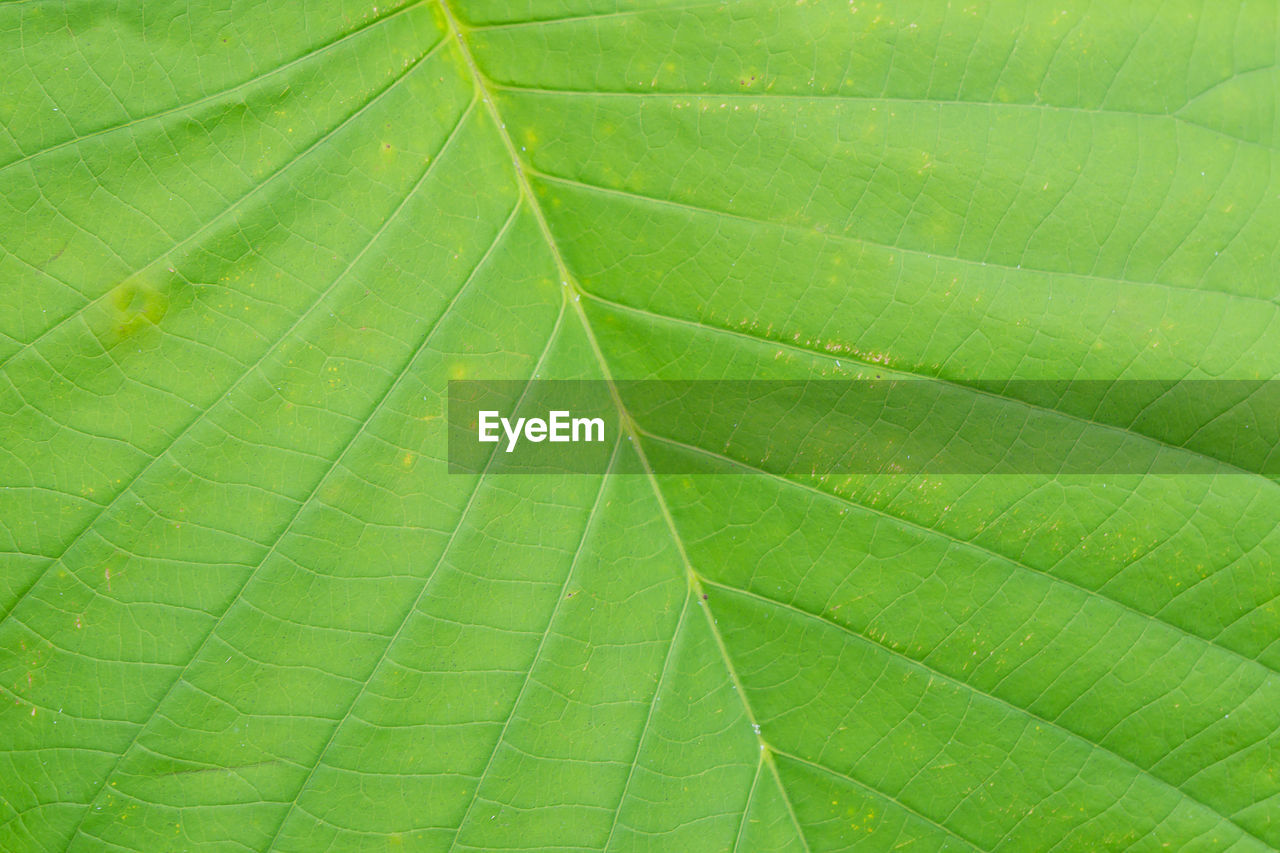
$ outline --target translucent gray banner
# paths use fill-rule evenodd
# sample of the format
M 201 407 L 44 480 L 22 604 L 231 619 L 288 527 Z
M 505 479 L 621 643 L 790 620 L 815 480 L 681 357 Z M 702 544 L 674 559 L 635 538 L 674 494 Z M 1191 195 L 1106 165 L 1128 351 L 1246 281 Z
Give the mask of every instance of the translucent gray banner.
M 747 473 L 757 469 L 779 474 L 1131 474 L 1159 473 L 1280 475 L 1280 380 L 1013 381 L 962 383 L 925 379 L 870 380 L 626 381 L 457 381 L 449 383 L 449 464 L 452 473 L 597 473 L 635 469 L 634 454 L 614 454 L 616 443 L 639 437 L 655 473 Z M 624 428 L 622 410 L 633 426 Z

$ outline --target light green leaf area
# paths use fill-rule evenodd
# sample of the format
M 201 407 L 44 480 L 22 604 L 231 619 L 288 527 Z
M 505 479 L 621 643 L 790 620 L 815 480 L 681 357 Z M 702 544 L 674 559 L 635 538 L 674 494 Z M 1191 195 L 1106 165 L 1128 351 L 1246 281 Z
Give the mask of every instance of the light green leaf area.
M 1265 850 L 1280 847 L 1280 489 L 1256 464 L 1280 446 L 1274 416 L 1257 420 L 1260 451 L 1213 440 L 1212 414 L 1163 429 L 1091 404 L 999 397 L 1006 406 L 1211 467 L 1196 475 L 791 476 L 758 457 L 672 440 L 660 424 L 634 423 L 612 451 L 613 476 L 448 475 L 444 397 L 449 379 L 934 377 L 944 380 L 1280 379 L 1280 11 L 1274 2 L 933 0 L 470 0 L 183 3 L 13 0 L 0 9 L 0 851 L 49 851 L 1034 851 Z

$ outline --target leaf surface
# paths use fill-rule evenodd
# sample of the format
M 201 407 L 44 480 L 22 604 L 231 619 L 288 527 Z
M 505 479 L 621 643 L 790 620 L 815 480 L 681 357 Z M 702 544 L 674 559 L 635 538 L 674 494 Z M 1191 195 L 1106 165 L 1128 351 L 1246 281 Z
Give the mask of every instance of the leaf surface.
M 997 392 L 1007 411 L 1210 467 L 1199 475 L 805 476 L 778 470 L 765 453 L 681 439 L 700 424 L 631 423 L 612 455 L 612 476 L 448 475 L 444 391 L 452 379 L 938 379 L 956 386 L 955 407 L 972 405 L 978 380 L 1274 379 L 1280 376 L 1277 13 L 1274 3 L 925 3 L 627 0 L 109 4 L 18 0 L 0 7 L 0 644 L 0 850 L 1271 850 L 1280 845 L 1280 484 L 1258 473 L 1278 445 L 1273 417 L 1240 447 L 1218 438 L 1215 411 L 1160 424 L 1097 396 L 1064 400 Z

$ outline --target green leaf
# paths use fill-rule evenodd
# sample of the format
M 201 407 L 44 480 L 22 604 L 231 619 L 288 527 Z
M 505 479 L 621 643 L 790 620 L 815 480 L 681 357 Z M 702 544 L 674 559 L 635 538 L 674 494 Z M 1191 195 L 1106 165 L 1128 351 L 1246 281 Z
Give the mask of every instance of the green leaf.
M 1200 475 L 804 476 L 774 470 L 764 455 L 630 420 L 607 476 L 448 475 L 444 394 L 449 379 L 689 379 L 938 378 L 972 402 L 975 381 L 1280 378 L 1280 87 L 1275 3 L 1119 3 L 586 0 L 108 4 L 98 0 L 14 0 L 0 10 L 0 850 L 194 850 L 1266 850 L 1280 846 L 1280 483 L 1258 473 L 1279 444 L 1273 412 L 1244 450 L 1218 437 L 1211 410 L 1171 424 L 1100 410 L 1103 398 L 1066 402 L 997 393 L 1006 408 L 1210 466 Z

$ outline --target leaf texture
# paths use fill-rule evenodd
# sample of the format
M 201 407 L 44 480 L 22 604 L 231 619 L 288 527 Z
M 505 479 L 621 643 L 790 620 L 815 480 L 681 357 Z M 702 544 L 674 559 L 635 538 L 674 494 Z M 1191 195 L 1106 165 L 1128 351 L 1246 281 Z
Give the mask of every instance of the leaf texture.
M 0 7 L 0 851 L 279 850 L 1032 851 L 1280 849 L 1280 485 L 1242 460 L 1275 454 L 1276 420 L 1259 420 L 1255 456 L 1215 439 L 1211 415 L 1168 426 L 1105 410 L 1105 399 L 1045 400 L 1007 392 L 1000 403 L 1211 467 L 1204 475 L 804 476 L 779 472 L 765 456 L 683 441 L 674 425 L 627 423 L 606 477 L 446 474 L 445 386 L 453 379 L 691 379 L 932 378 L 957 385 L 962 406 L 978 380 L 1273 379 L 1280 377 L 1280 87 L 1276 4 L 1125 0 L 1117 3 L 588 0 L 120 4 L 15 0 Z

